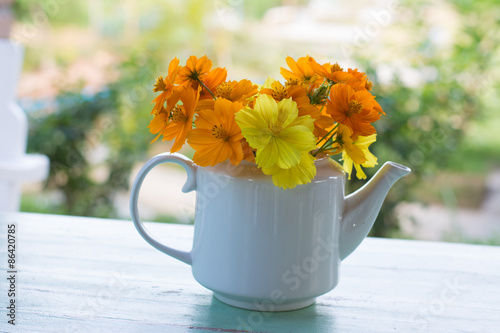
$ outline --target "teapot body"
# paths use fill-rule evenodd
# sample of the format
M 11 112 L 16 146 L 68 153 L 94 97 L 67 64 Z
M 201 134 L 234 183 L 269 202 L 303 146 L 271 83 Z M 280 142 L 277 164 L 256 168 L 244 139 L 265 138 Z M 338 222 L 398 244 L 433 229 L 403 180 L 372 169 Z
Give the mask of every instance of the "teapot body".
M 248 309 L 273 311 L 297 309 L 312 304 L 315 298 L 333 289 L 337 285 L 340 260 L 339 253 L 339 236 L 344 200 L 345 176 L 339 165 L 329 159 L 316 160 L 317 174 L 311 183 L 284 190 L 273 185 L 270 177 L 265 175 L 253 164 L 245 163 L 235 166 L 226 163 L 213 167 L 196 169 L 196 186 L 197 192 L 193 248 L 191 254 L 193 275 L 198 282 L 214 292 L 215 297 L 226 303 Z
M 312 304 L 317 297 L 333 289 L 338 283 L 340 262 L 356 249 L 368 233 L 390 188 L 396 181 L 411 172 L 409 168 L 393 162 L 386 162 L 363 188 L 345 197 L 345 174 L 340 165 L 329 158 L 317 159 L 315 163 L 316 175 L 310 183 L 285 190 L 274 185 L 271 176 L 267 176 L 254 164 L 245 161 L 234 167 L 227 161 L 212 167 L 199 167 L 183 155 L 165 153 L 153 157 L 141 168 L 132 186 L 130 205 L 132 219 L 137 230 L 146 241 L 157 249 L 192 266 L 193 275 L 198 282 L 214 292 L 214 296 L 225 303 L 242 308 L 263 311 L 282 311 L 298 309 Z M 155 239 L 146 229 L 139 216 L 138 201 L 140 188 L 148 172 L 157 165 L 168 162 L 179 164 L 187 171 L 187 179 L 182 192 L 197 191 L 196 201 L 193 246 L 190 252 L 181 251 L 168 246 Z

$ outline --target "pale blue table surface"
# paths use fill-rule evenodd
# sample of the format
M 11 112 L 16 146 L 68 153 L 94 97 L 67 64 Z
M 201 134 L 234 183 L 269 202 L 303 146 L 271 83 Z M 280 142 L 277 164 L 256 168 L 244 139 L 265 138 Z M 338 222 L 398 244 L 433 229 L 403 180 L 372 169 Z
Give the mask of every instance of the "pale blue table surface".
M 0 332 L 302 332 L 500 332 L 500 247 L 386 239 L 367 238 L 355 252 L 342 263 L 339 285 L 331 292 L 318 298 L 316 304 L 301 310 L 277 313 L 268 313 L 244 310 L 226 305 L 213 298 L 212 293 L 197 283 L 192 276 L 190 267 L 155 250 L 139 237 L 131 221 L 125 221 L 23 213 L 0 216 L 0 265 L 1 269 L 0 312 Z M 10 222 L 16 224 L 17 279 L 16 284 L 16 326 L 8 325 L 6 316 L 7 296 L 7 226 Z M 146 226 L 153 233 L 170 244 L 189 250 L 192 240 L 193 226 L 151 223 Z

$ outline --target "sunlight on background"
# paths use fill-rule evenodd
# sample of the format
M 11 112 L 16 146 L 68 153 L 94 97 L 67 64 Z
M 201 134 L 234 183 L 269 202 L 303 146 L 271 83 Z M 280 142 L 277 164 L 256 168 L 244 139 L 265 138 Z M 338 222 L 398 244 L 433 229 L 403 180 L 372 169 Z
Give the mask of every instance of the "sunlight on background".
M 343 67 L 356 67 L 366 72 L 374 83 L 373 92 L 388 115 L 377 123 L 378 141 L 372 148 L 380 163 L 389 160 L 408 165 L 414 172 L 391 190 L 372 233 L 381 236 L 500 244 L 500 141 L 498 107 L 500 9 L 495 0 L 462 2 L 448 1 L 269 1 L 259 0 L 191 1 L 130 0 L 114 1 L 18 0 L 14 6 L 17 19 L 11 34 L 12 39 L 22 42 L 26 48 L 24 70 L 19 87 L 20 104 L 28 114 L 30 122 L 29 150 L 47 155 L 51 160 L 51 175 L 46 184 L 32 184 L 25 187 L 21 211 L 128 218 L 128 192 L 130 183 L 140 167 L 150 156 L 169 150 L 168 142 L 149 143 L 154 137 L 148 130 L 155 77 L 166 74 L 169 61 L 177 56 L 183 64 L 189 55 L 206 55 L 218 66 L 227 67 L 229 80 L 248 78 L 261 85 L 268 75 L 278 80 L 280 67 L 286 67 L 285 58 L 311 55 L 319 62 L 337 62 Z M 141 195 L 141 210 L 146 220 L 191 223 L 195 194 L 179 194 L 185 177 L 183 170 L 175 167 L 161 167 L 153 171 L 145 183 Z M 359 188 L 364 182 L 351 181 L 348 191 Z M 192 157 L 192 151 L 184 150 L 184 154 Z M 369 178 L 377 167 L 367 171 Z

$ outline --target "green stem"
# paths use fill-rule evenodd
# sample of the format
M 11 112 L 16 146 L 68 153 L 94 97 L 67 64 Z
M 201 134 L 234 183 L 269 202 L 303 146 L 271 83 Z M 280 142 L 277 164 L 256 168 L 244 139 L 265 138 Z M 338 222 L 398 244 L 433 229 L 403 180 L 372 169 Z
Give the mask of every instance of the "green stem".
M 216 100 L 217 99 L 211 90 L 198 78 L 197 77 L 197 81 L 210 93 L 214 100 Z
M 335 131 L 338 126 L 338 123 L 337 123 L 332 130 L 331 130 L 315 144 L 319 144 L 320 142 L 324 140 L 331 135 L 333 131 Z
M 330 136 L 337 128 L 339 124 L 337 122 L 336 124 L 332 130 L 328 132 L 325 136 L 320 139 L 317 143 L 318 144 L 324 140 L 326 139 L 325 143 L 319 148 L 313 156 L 315 156 L 319 153 L 325 150 L 328 146 L 328 141 L 332 139 L 333 135 L 331 136 Z M 328 90 L 326 96 L 329 96 L 331 89 L 335 83 L 333 82 L 329 82 Z M 325 107 L 327 101 L 325 99 L 325 103 L 321 106 L 320 113 L 322 112 L 324 107 Z M 332 140 L 329 145 L 333 145 L 334 142 L 337 142 Z
M 315 156 L 321 152 L 325 151 L 329 146 L 333 145 L 336 141 L 332 140 L 333 136 L 333 131 L 337 128 L 339 124 L 337 123 L 332 130 L 319 141 L 316 143 L 318 144 L 322 141 L 329 136 L 330 136 L 325 142 L 316 152 L 313 156 Z M 332 134 L 331 136 L 329 135 Z
M 330 84 L 328 88 L 328 90 L 326 96 L 329 96 L 330 95 L 331 87 L 335 84 Z M 327 97 L 324 104 L 322 106 L 320 110 L 320 114 L 322 112 L 324 107 L 325 107 L 326 103 L 327 103 L 328 97 Z
M 338 142 L 336 141 L 336 139 L 335 141 L 332 141 L 324 145 L 319 149 L 318 150 L 313 156 L 315 156 L 320 153 L 327 150 L 327 149 L 332 148 L 333 144 Z

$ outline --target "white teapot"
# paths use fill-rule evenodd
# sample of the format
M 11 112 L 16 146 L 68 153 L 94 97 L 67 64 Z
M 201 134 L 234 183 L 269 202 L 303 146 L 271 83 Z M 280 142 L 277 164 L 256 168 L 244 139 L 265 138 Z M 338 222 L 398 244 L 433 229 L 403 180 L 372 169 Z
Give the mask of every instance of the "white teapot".
M 330 291 L 337 285 L 340 262 L 355 250 L 368 233 L 372 226 L 389 189 L 397 180 L 410 172 L 410 168 L 388 161 L 365 186 L 345 198 L 345 174 L 340 165 L 328 158 L 316 159 L 317 174 L 311 183 L 284 190 L 274 185 L 270 176 L 264 175 L 257 165 L 244 161 L 236 167 L 226 161 L 213 167 L 200 167 L 182 155 L 165 153 L 154 157 L 146 163 L 137 176 L 132 187 L 130 205 L 132 219 L 141 236 L 155 248 L 192 266 L 193 276 L 200 284 L 213 291 L 215 297 L 225 303 L 241 308 L 263 311 L 283 311 L 303 308 L 315 302 L 315 298 Z M 140 187 L 148 172 L 156 165 L 170 161 L 184 167 L 188 176 L 182 192 L 197 191 L 195 214 L 193 247 L 190 252 L 179 251 L 157 241 L 145 228 L 139 216 L 137 205 Z

